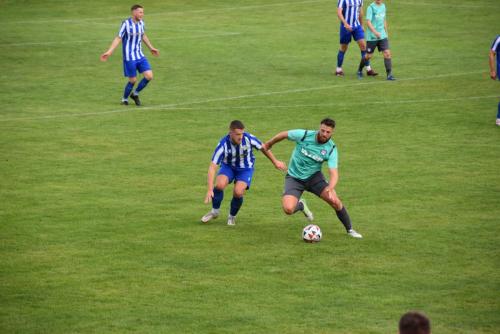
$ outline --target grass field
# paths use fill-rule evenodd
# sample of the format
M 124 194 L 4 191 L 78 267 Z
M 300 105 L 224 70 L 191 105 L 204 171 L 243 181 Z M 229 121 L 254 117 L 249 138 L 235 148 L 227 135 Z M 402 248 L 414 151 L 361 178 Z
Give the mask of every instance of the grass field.
M 488 51 L 494 37 L 500 32 L 500 2 L 494 0 L 387 1 L 395 82 L 385 82 L 384 77 L 357 79 L 355 74 L 360 52 L 354 44 L 346 54 L 344 79 L 331 76 L 338 48 L 338 23 L 333 0 L 144 1 L 148 37 L 161 53 L 159 59 L 147 54 L 156 77 L 142 94 L 143 107 L 118 105 L 126 81 L 122 76 L 120 48 L 105 64 L 97 58 L 109 46 L 130 6 L 122 1 L 2 1 L 0 7 L 3 16 L 0 51 L 4 64 L 0 84 L 0 333 L 396 333 L 399 316 L 411 308 L 425 311 L 432 320 L 434 333 L 499 333 L 500 323 L 500 131 L 494 124 L 500 85 L 488 79 Z M 320 120 L 328 115 L 338 122 L 334 137 L 340 153 L 340 180 L 337 190 L 363 240 L 349 239 L 331 209 L 308 193 L 306 197 L 325 238 L 319 244 L 304 244 L 299 235 L 306 222 L 302 215 L 284 216 L 280 202 L 284 178 L 259 152 L 254 180 L 234 228 L 224 224 L 231 194 L 226 192 L 222 218 L 203 226 L 198 220 L 210 208 L 202 203 L 206 190 L 206 173 L 213 150 L 232 119 L 244 120 L 247 130 L 265 141 L 279 131 L 298 128 L 316 129 Z M 288 161 L 293 145 L 287 141 L 272 148 L 277 158 Z M 377 71 L 384 72 L 381 54 L 371 62 Z

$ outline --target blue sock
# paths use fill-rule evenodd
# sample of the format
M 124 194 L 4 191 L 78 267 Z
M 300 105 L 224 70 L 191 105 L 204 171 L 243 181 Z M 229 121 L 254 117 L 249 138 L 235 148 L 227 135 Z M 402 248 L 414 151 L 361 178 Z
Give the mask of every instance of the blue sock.
M 137 94 L 146 87 L 149 82 L 146 78 L 143 78 L 140 82 L 134 93 L 135 95 L 139 95 Z
M 230 210 L 230 215 L 232 216 L 236 216 L 243 203 L 243 197 L 238 198 L 233 196 L 231 203 Z
M 500 119 L 500 101 L 498 105 L 497 119 Z
M 339 50 L 337 58 L 337 67 L 342 67 L 343 62 L 344 58 L 345 52 L 344 52 L 340 50 Z
M 365 60 L 365 58 L 366 54 L 366 51 L 361 51 L 361 59 L 366 61 L 365 62 L 365 66 L 369 65 L 369 60 Z
M 212 205 L 213 209 L 219 209 L 221 205 L 221 203 L 223 199 L 224 194 L 223 190 L 220 190 L 216 188 L 213 189 L 214 195 L 214 196 L 212 200 Z
M 134 86 L 134 83 L 128 82 L 126 86 L 125 87 L 123 99 L 125 100 L 128 99 L 129 96 Z

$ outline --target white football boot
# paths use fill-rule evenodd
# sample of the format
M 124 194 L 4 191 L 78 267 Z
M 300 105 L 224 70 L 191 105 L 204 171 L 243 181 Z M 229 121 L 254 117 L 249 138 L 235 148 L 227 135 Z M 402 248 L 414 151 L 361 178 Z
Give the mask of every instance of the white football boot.
M 201 220 L 202 223 L 206 223 L 213 219 L 215 219 L 219 216 L 219 212 L 217 211 L 211 210 L 211 211 L 204 215 L 201 219 Z
M 236 225 L 235 224 L 235 216 L 228 215 L 230 216 L 228 216 L 227 225 L 232 226 Z
M 300 199 L 299 202 L 303 204 L 303 211 L 302 211 L 304 215 L 309 222 L 312 222 L 314 219 L 313 213 L 311 211 L 308 207 L 306 202 L 305 199 Z
M 353 229 L 351 229 L 346 233 L 350 236 L 354 238 L 362 238 L 362 235 L 357 232 Z

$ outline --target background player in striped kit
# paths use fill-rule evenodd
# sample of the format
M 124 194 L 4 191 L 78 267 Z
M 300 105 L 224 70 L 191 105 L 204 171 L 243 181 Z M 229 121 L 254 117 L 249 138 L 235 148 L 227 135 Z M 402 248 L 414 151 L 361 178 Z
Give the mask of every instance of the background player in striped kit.
M 229 130 L 229 134 L 222 138 L 216 148 L 211 161 L 208 172 L 207 183 L 208 187 L 205 202 L 207 205 L 212 200 L 212 210 L 202 217 L 201 221 L 205 223 L 219 216 L 219 212 L 225 189 L 229 183 L 235 182 L 227 225 L 235 225 L 235 217 L 242 205 L 245 192 L 250 186 L 254 170 L 255 157 L 253 153 L 253 149 L 261 150 L 262 152 L 273 164 L 279 170 L 286 171 L 286 164 L 281 161 L 277 160 L 271 152 L 263 147 L 261 141 L 251 134 L 244 132 L 245 127 L 240 120 L 235 120 L 230 123 Z M 216 179 L 216 183 L 215 188 L 213 181 L 218 164 L 221 166 Z
M 367 75 L 373 76 L 377 75 L 371 68 L 368 60 L 367 63 L 365 59 L 366 49 L 366 45 L 363 27 L 362 25 L 363 15 L 363 0 L 338 0 L 337 15 L 340 21 L 340 45 L 337 57 L 337 67 L 335 73 L 338 77 L 344 75 L 342 68 L 343 60 L 349 44 L 353 38 L 358 44 L 361 51 L 361 60 L 360 65 L 361 69 L 357 73 L 359 79 L 363 76 L 361 70 L 365 65 L 367 68 Z
M 128 82 L 125 87 L 122 102 L 123 105 L 128 105 L 128 96 L 132 98 L 137 106 L 141 105 L 138 92 L 142 91 L 153 78 L 153 73 L 150 65 L 142 51 L 142 40 L 154 56 L 159 56 L 159 50 L 153 47 L 149 39 L 145 33 L 145 27 L 142 19 L 144 15 L 144 11 L 142 5 L 133 5 L 131 8 L 131 17 L 122 22 L 118 36 L 115 37 L 107 51 L 100 56 L 101 61 L 106 61 L 113 52 L 116 47 L 122 42 L 122 46 L 124 75 L 128 78 Z M 132 92 L 134 86 L 137 81 L 137 71 L 143 74 L 144 78 L 140 82 L 136 90 Z
M 490 75 L 491 79 L 496 80 L 496 79 L 500 80 L 500 55 L 499 57 L 500 49 L 500 35 L 497 35 L 497 36 L 493 42 L 489 53 L 489 59 Z M 499 101 L 496 122 L 496 126 L 500 126 L 500 103 Z M 496 57 L 496 67 L 495 64 L 495 55 Z

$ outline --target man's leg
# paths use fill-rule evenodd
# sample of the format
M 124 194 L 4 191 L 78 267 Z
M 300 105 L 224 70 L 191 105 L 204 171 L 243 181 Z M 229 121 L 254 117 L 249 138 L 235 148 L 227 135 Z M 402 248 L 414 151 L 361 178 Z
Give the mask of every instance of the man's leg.
M 337 60 L 336 75 L 339 76 L 343 76 L 344 74 L 343 69 L 342 71 L 342 66 L 344 59 L 345 54 L 348 48 L 348 44 L 343 44 L 341 43 L 339 47 L 338 55 L 337 56 Z
M 127 105 L 128 105 L 128 98 L 137 80 L 137 77 L 128 77 L 129 81 L 127 83 L 125 87 L 124 92 L 122 99 L 122 104 Z
M 338 218 L 344 226 L 348 234 L 353 237 L 358 238 L 362 238 L 362 236 L 353 229 L 350 217 L 345 207 L 335 192 L 331 193 L 328 192 L 326 186 L 321 193 L 320 197 L 332 207 L 335 211 Z
M 220 212 L 220 207 L 223 199 L 224 193 L 224 189 L 226 188 L 230 181 L 228 176 L 223 174 L 219 174 L 216 178 L 216 184 L 213 190 L 214 196 L 212 199 L 212 209 L 208 213 L 203 216 L 201 220 L 203 223 L 207 223 L 209 221 L 218 217 Z
M 496 125 L 499 126 L 500 126 L 500 101 L 498 104 L 497 118 L 496 121 Z
M 365 38 L 360 38 L 356 40 L 359 46 L 361 54 L 361 58 L 359 67 L 358 68 L 358 73 L 357 71 L 358 78 L 362 78 L 362 71 L 365 66 L 369 65 L 369 60 L 367 64 L 366 55 L 366 43 L 364 39 Z
M 150 65 L 146 58 L 143 58 L 137 65 L 139 72 L 143 74 L 143 78 L 136 89 L 130 96 L 134 101 L 137 106 L 140 106 L 141 104 L 139 97 L 139 93 L 144 89 L 153 78 L 153 73 Z
M 235 225 L 235 217 L 239 211 L 243 203 L 243 198 L 246 190 L 248 186 L 248 184 L 242 181 L 237 181 L 235 184 L 233 192 L 233 197 L 231 201 L 230 210 L 230 211 L 227 224 L 230 225 Z
M 389 49 L 383 51 L 384 60 L 384 64 L 386 71 L 387 76 L 387 80 L 391 80 L 391 81 L 395 80 L 394 76 L 392 74 L 392 64 L 391 53 Z

